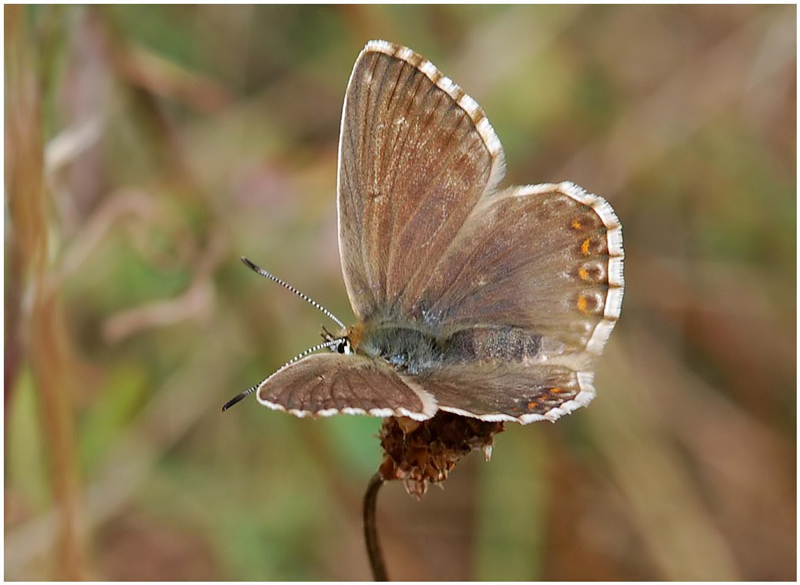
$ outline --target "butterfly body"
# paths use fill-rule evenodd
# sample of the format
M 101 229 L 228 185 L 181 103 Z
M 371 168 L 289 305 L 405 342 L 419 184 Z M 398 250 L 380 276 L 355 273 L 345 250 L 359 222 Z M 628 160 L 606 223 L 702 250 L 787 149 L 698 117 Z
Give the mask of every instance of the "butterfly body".
M 382 324 L 377 326 L 364 328 L 359 344 L 355 347 L 355 351 L 374 359 L 379 359 L 385 362 L 399 373 L 414 375 L 418 375 L 425 371 L 438 366 L 442 360 L 442 352 L 436 337 L 419 329 L 406 326 L 390 324 Z
M 359 328 L 357 336 L 355 327 L 348 328 L 348 340 L 355 352 L 374 359 L 381 359 L 400 373 L 423 376 L 427 370 L 468 363 L 515 363 L 527 365 L 543 361 L 546 357 L 543 353 L 543 336 L 517 327 L 506 326 L 463 328 L 447 334 L 437 335 L 409 326 L 383 324 L 377 327 Z M 352 343 L 351 334 L 359 343 Z
M 504 170 L 502 147 L 483 110 L 463 90 L 417 53 L 385 41 L 370 41 L 357 60 L 346 92 L 339 147 L 339 185 L 337 198 L 340 252 L 345 285 L 358 324 L 324 337 L 333 343 L 333 353 L 310 355 L 279 370 L 260 384 L 256 393 L 261 404 L 299 416 L 366 413 L 378 416 L 403 416 L 425 421 L 439 410 L 490 421 L 554 420 L 586 404 L 595 396 L 593 368 L 620 314 L 624 283 L 622 238 L 619 220 L 608 202 L 568 182 L 496 189 Z

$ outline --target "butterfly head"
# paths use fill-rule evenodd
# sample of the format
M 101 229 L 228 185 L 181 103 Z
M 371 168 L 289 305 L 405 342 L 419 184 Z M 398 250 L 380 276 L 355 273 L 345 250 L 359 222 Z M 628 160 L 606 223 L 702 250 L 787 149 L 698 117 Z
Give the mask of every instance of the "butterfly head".
M 344 328 L 335 333 L 330 332 L 323 325 L 322 337 L 327 342 L 337 342 L 332 344 L 328 347 L 332 352 L 344 355 L 349 355 L 354 354 L 359 341 L 361 328 L 357 326 L 353 326 Z

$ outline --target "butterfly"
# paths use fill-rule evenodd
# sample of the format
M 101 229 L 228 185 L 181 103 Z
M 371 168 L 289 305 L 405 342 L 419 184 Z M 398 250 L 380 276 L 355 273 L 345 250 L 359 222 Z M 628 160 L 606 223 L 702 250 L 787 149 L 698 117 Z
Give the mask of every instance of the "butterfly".
M 504 149 L 480 105 L 425 58 L 405 47 L 378 40 L 367 43 L 356 62 L 346 90 L 339 143 L 337 208 L 340 255 L 346 289 L 357 322 L 349 327 L 328 312 L 341 328 L 324 334 L 325 343 L 315 346 L 227 404 L 225 408 L 253 391 L 262 405 L 301 417 L 343 413 L 427 420 L 439 411 L 490 421 L 530 422 L 555 419 L 589 403 L 595 395 L 593 367 L 620 315 L 624 287 L 622 234 L 619 220 L 609 203 L 570 182 L 498 188 L 504 173 Z M 291 289 L 282 281 L 244 259 L 251 268 Z

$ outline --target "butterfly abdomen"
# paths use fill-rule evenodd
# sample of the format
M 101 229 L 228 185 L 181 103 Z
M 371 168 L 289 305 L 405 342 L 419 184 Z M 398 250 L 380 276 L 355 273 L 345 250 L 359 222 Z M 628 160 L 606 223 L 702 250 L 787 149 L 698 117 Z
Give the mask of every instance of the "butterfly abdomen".
M 458 364 L 467 362 L 482 361 L 497 361 L 507 363 L 521 363 L 534 360 L 540 356 L 542 348 L 542 336 L 527 330 L 515 327 L 480 327 L 459 330 L 442 342 L 443 353 L 446 362 Z
M 492 361 L 506 363 L 523 363 L 536 360 L 542 353 L 542 336 L 520 328 L 512 327 L 484 327 L 461 329 L 449 335 L 438 337 L 413 328 L 389 326 L 382 326 L 372 329 L 366 328 L 358 348 L 359 353 L 384 360 L 401 373 L 419 375 L 432 368 L 444 365 L 454 365 L 484 361 Z

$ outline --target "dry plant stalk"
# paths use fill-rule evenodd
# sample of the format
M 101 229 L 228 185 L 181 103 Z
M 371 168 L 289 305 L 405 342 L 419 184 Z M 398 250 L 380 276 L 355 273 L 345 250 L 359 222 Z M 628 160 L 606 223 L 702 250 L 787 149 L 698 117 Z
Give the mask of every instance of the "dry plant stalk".
M 375 512 L 378 489 L 387 481 L 402 480 L 409 495 L 419 500 L 426 492 L 428 483 L 442 484 L 447 478 L 449 473 L 462 458 L 474 450 L 483 450 L 487 461 L 491 458 L 494 435 L 504 430 L 504 422 L 490 422 L 440 411 L 435 416 L 424 421 L 418 421 L 405 417 L 392 417 L 385 419 L 380 434 L 384 457 L 378 471 L 371 479 L 364 497 L 364 530 L 366 546 L 374 580 L 387 581 L 388 577 L 377 535 Z

